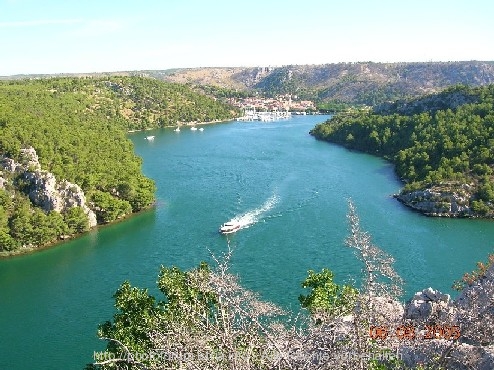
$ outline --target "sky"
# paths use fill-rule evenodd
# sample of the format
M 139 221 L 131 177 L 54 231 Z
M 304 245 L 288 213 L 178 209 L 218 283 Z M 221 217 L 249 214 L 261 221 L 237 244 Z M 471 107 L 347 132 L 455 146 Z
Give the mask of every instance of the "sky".
M 24 74 L 84 73 L 204 67 L 247 67 L 350 62 L 417 62 L 440 61 L 494 61 L 494 0 L 267 0 L 71 0 L 0 0 L 0 76 Z

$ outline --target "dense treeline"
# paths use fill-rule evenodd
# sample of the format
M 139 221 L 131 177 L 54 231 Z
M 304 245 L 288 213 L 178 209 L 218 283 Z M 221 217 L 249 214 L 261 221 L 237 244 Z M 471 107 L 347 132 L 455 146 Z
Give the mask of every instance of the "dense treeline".
M 406 182 L 405 191 L 421 189 L 435 185 L 451 188 L 456 185 L 467 184 L 472 186 L 471 208 L 478 214 L 486 215 L 492 213 L 494 198 L 494 185 L 492 174 L 494 159 L 494 85 L 474 89 L 460 85 L 450 88 L 438 95 L 400 103 L 370 112 L 361 112 L 337 115 L 326 122 L 315 127 L 310 133 L 317 138 L 340 144 L 346 147 L 385 157 L 395 163 L 397 174 Z
M 19 163 L 26 162 L 21 149 L 33 147 L 38 156 L 41 170 L 51 172 L 58 182 L 65 180 L 80 186 L 84 192 L 89 206 L 96 215 L 98 223 L 107 223 L 150 206 L 154 200 L 155 184 L 141 173 L 141 159 L 135 156 L 131 141 L 126 138 L 126 130 L 170 125 L 182 121 L 207 121 L 230 118 L 234 113 L 230 108 L 184 86 L 135 77 L 114 77 L 93 79 L 63 78 L 0 82 L 0 158 L 9 158 Z M 35 248 L 88 229 L 88 217 L 80 207 L 70 208 L 63 214 L 34 206 L 28 196 L 30 190 L 25 174 L 7 171 L 0 166 L 0 251 L 14 252 L 26 246 Z

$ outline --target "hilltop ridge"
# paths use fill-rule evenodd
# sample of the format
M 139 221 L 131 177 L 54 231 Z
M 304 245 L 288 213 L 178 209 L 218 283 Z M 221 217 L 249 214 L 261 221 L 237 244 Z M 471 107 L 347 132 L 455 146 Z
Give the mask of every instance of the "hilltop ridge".
M 318 101 L 334 101 L 351 104 L 375 105 L 384 102 L 438 92 L 451 85 L 462 84 L 473 86 L 481 86 L 494 83 L 494 62 L 467 61 L 465 62 L 379 63 L 369 62 L 328 64 L 320 65 L 291 65 L 279 67 L 239 68 L 206 68 L 180 69 L 164 71 L 146 71 L 149 76 L 172 82 L 215 86 L 221 88 L 256 91 L 267 95 L 286 94 L 295 94 L 300 98 Z
M 113 76 L 136 76 L 149 77 L 169 82 L 199 86 L 211 86 L 221 89 L 261 94 L 271 96 L 279 94 L 295 94 L 300 98 L 320 102 L 337 102 L 355 105 L 374 105 L 389 101 L 420 96 L 438 92 L 451 85 L 462 84 L 473 86 L 481 86 L 494 83 L 494 61 L 415 62 L 380 63 L 368 62 L 337 63 L 316 65 L 298 65 L 251 67 L 226 67 L 180 68 L 160 70 L 149 70 L 75 74 L 62 74 L 57 76 L 83 77 L 88 76 L 104 77 Z M 21 75 L 0 78 L 7 79 L 50 77 L 49 75 Z

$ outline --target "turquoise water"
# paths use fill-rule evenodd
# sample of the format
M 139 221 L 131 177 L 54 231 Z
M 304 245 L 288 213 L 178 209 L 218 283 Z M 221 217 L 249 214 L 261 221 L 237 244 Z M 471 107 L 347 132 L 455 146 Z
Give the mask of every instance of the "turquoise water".
M 155 180 L 158 188 L 156 208 L 115 225 L 102 228 L 76 240 L 35 254 L 0 261 L 0 369 L 81 369 L 92 360 L 93 353 L 106 347 L 96 336 L 97 325 L 111 318 L 114 312 L 112 295 L 124 280 L 157 293 L 155 285 L 160 265 L 175 265 L 185 269 L 195 266 L 202 260 L 211 261 L 210 252 L 218 254 L 226 250 L 228 241 L 233 247 L 232 271 L 239 275 L 244 285 L 286 308 L 298 309 L 297 297 L 302 292 L 300 285 L 308 269 L 318 270 L 326 266 L 334 271 L 338 282 L 357 280 L 361 266 L 351 250 L 345 247 L 347 198 L 351 197 L 357 207 L 363 228 L 372 234 L 374 242 L 396 258 L 396 269 L 405 280 L 406 299 L 417 290 L 431 286 L 451 293 L 451 283 L 493 251 L 494 223 L 480 220 L 461 220 L 429 218 L 410 211 L 390 196 L 401 188 L 391 165 L 380 159 L 314 140 L 307 132 L 317 123 L 327 119 L 322 116 L 298 116 L 286 121 L 263 123 L 229 123 L 206 126 L 203 132 L 184 129 L 179 133 L 167 129 L 131 135 L 137 154 L 143 158 L 144 172 Z M 217 233 L 218 226 L 234 217 L 242 219 L 246 227 L 228 237 Z M 144 139 L 148 135 L 156 135 L 153 142 Z

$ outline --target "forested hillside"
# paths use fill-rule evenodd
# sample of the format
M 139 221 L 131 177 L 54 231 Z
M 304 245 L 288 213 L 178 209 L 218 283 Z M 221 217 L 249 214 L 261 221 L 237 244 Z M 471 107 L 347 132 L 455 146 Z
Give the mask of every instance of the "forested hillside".
M 373 111 L 338 115 L 324 123 L 315 127 L 310 133 L 317 138 L 340 144 L 350 148 L 385 157 L 395 163 L 397 175 L 407 183 L 397 199 L 426 214 L 445 216 L 473 216 L 494 217 L 494 183 L 493 179 L 494 149 L 494 85 L 484 87 L 472 88 L 461 86 L 452 87 L 439 94 L 379 107 Z
M 125 136 L 127 130 L 170 125 L 178 122 L 222 120 L 236 115 L 232 109 L 184 86 L 135 77 L 113 77 L 94 79 L 62 78 L 0 82 L 0 253 L 9 254 L 34 249 L 84 231 L 98 223 L 108 223 L 150 206 L 154 201 L 155 184 L 141 173 L 141 159 L 134 155 L 132 143 Z
M 125 118 L 127 129 L 140 129 L 154 127 L 162 127 L 175 125 L 181 123 L 208 122 L 220 120 L 228 120 L 236 116 L 240 113 L 230 106 L 217 101 L 210 96 L 198 93 L 185 85 L 173 83 L 166 83 L 154 79 L 133 77 L 122 77 L 109 80 L 99 80 L 100 92 L 105 90 L 104 98 L 114 101 L 111 111 L 106 112 L 112 116 L 121 116 Z

